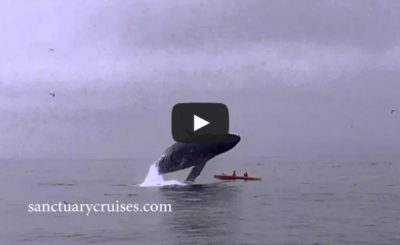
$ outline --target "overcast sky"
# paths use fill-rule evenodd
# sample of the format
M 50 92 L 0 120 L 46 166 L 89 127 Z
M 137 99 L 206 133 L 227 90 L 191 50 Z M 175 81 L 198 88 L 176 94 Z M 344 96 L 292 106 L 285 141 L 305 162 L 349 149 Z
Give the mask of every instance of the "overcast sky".
M 390 1 L 171 1 L 39 0 L 35 1 L 1 0 L 0 8 L 0 158 L 50 158 L 157 157 L 173 142 L 170 132 L 170 111 L 175 102 L 212 101 L 226 103 L 231 111 L 231 130 L 241 135 L 243 140 L 230 154 L 237 156 L 317 155 L 336 154 L 343 155 L 400 154 L 400 1 Z M 56 97 L 49 96 L 50 91 L 56 91 Z

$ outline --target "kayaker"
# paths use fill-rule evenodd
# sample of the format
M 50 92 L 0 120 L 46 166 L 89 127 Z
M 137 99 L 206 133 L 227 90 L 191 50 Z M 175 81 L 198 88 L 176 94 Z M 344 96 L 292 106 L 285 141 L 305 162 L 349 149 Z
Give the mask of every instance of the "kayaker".
M 244 177 L 248 177 L 248 173 L 246 171 L 244 174 Z
M 236 177 L 236 171 L 234 169 L 232 176 L 235 177 Z

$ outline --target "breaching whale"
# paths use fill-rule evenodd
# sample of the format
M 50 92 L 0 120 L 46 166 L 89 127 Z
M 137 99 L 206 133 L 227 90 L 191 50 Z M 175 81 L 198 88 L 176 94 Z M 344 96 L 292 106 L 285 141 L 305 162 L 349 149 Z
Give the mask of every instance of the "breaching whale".
M 159 174 L 162 174 L 172 172 L 191 167 L 193 167 L 187 178 L 185 182 L 193 182 L 199 175 L 206 164 L 208 160 L 233 148 L 240 140 L 240 136 L 231 134 L 229 134 L 221 141 L 213 143 L 178 143 L 180 142 L 174 144 L 166 150 L 164 155 L 160 159 L 157 164 Z

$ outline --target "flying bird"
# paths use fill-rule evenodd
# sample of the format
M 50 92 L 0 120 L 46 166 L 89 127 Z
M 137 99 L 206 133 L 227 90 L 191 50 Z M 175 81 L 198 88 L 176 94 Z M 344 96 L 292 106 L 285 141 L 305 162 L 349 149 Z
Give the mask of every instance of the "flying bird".
M 49 48 L 50 53 L 51 52 L 54 52 L 55 51 L 54 48 Z
M 391 110 L 391 114 L 392 114 L 397 111 L 393 109 Z
M 56 96 L 55 92 L 50 92 L 49 95 L 52 95 L 50 96 L 55 97 Z

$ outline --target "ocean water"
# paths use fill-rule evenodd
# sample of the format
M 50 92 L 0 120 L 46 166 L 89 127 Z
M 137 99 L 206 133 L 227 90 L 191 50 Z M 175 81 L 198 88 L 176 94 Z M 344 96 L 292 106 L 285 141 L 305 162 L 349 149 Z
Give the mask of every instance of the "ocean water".
M 391 244 L 400 244 L 400 157 L 310 157 L 294 158 L 280 157 L 268 158 L 264 157 L 230 158 L 223 155 L 209 162 L 194 185 L 146 187 L 140 187 L 154 159 L 60 160 L 0 160 L 0 244 L 201 244 Z M 172 213 L 93 213 L 88 216 L 81 213 L 29 213 L 27 204 L 32 203 L 58 202 L 75 203 L 115 203 L 117 199 L 121 203 L 171 203 Z M 253 182 L 235 181 L 225 182 L 213 179 L 212 174 L 236 170 L 238 174 L 246 171 L 251 175 L 261 176 L 263 180 Z M 165 181 L 183 181 L 187 174 L 188 170 L 164 176 Z

